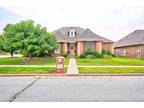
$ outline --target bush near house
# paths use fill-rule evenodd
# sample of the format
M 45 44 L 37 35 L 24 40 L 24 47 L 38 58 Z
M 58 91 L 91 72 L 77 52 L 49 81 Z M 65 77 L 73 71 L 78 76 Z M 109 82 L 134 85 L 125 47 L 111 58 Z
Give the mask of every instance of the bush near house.
M 112 54 L 110 54 L 112 53 L 106 50 L 102 50 L 102 53 L 99 53 L 95 51 L 88 49 L 88 50 L 84 52 L 84 53 L 79 56 L 79 58 L 85 58 L 89 59 L 102 58 L 110 58 L 116 56 Z

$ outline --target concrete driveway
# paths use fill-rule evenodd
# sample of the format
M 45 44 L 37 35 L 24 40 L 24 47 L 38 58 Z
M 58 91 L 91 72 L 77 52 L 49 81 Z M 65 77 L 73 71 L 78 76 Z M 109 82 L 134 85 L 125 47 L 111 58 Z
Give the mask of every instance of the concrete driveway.
M 71 102 L 82 102 L 80 101 L 95 102 L 99 101 L 102 102 L 104 101 L 109 102 L 118 101 L 122 102 L 129 101 L 127 102 L 138 101 L 144 101 L 144 77 L 136 76 L 138 77 L 129 77 L 127 76 L 119 77 L 113 76 L 115 77 L 82 77 L 78 76 L 80 77 L 51 77 L 39 79 L 35 78 L 18 77 L 10 78 L 6 77 L 4 78 L 0 78 L 0 101 L 18 101 L 27 102 L 25 101 L 32 102 L 47 102 L 49 101 L 60 102 L 66 101 Z

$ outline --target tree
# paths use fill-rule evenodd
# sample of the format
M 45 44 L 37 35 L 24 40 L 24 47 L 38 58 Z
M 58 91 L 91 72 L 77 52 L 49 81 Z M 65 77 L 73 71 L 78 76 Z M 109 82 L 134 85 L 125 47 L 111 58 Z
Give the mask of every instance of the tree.
M 3 51 L 3 37 L 4 36 L 0 35 L 0 52 Z
M 17 26 L 14 24 L 9 24 L 4 28 L 3 37 L 3 47 L 6 52 L 10 52 L 10 53 L 13 59 L 13 55 L 14 51 L 19 50 L 20 49 L 22 45 L 20 41 L 21 39 L 21 35 L 24 35 L 22 33 L 18 32 L 17 31 Z
M 30 20 L 26 20 L 28 21 L 21 21 L 15 24 L 11 24 L 7 25 L 4 29 L 3 36 L 4 34 L 4 48 L 5 50 L 10 52 L 13 58 L 13 52 L 17 50 L 21 50 L 22 51 L 24 55 L 29 56 L 29 58 L 32 58 L 32 56 L 39 55 L 39 56 L 44 54 L 47 51 L 53 50 L 57 48 L 57 44 L 55 35 L 47 32 L 45 27 L 41 27 L 41 25 L 39 24 L 35 24 L 34 21 Z

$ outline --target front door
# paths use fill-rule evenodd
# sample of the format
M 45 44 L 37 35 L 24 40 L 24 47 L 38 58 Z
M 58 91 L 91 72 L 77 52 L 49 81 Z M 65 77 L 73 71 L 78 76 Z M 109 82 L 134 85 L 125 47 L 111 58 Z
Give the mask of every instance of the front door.
M 75 54 L 75 44 L 71 43 L 70 46 L 70 55 L 74 56 Z

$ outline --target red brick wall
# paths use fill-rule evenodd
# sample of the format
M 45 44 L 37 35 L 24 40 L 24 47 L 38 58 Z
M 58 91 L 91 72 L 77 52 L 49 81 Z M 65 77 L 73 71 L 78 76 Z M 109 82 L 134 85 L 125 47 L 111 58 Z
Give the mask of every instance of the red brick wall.
M 102 49 L 102 42 L 98 41 L 94 41 L 93 44 L 94 51 L 101 53 Z
M 82 54 L 84 51 L 84 42 L 81 42 L 80 45 L 80 53 Z
M 85 52 L 86 50 L 86 41 L 84 41 L 83 44 L 83 51 L 81 52 Z
M 141 45 L 141 58 L 144 58 L 144 45 Z
M 144 46 L 139 46 L 141 45 L 137 46 L 131 46 L 120 48 L 115 48 L 115 52 L 117 56 L 118 55 L 119 57 L 120 53 L 122 53 L 122 52 L 121 52 L 119 52 L 123 50 L 123 52 L 124 53 L 125 51 L 125 54 L 122 55 L 125 55 L 126 57 L 133 58 L 144 58 Z
M 135 47 L 128 47 L 124 48 L 126 49 L 126 56 L 132 58 L 137 58 L 138 56 L 137 50 L 140 48 L 137 46 L 133 46 Z
M 102 43 L 102 49 L 109 51 L 112 53 L 114 53 L 113 43 Z

